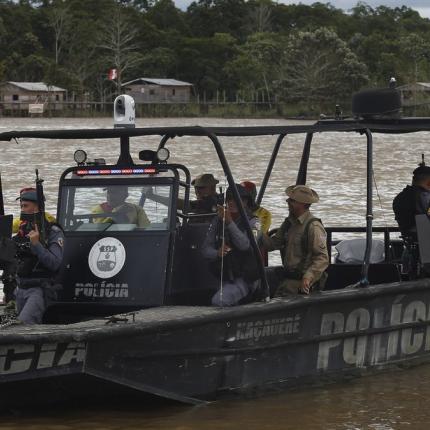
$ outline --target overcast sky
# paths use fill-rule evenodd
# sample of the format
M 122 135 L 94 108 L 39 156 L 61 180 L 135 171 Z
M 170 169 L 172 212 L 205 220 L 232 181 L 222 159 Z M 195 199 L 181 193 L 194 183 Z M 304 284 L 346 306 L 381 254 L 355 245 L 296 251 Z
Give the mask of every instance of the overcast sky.
M 385 0 L 381 1 L 373 0 L 369 0 L 365 2 L 372 7 L 383 5 L 390 7 L 396 7 L 404 5 L 416 10 L 424 17 L 430 18 L 430 0 Z M 347 10 L 355 6 L 358 0 L 318 0 L 322 3 L 326 3 L 330 2 L 333 6 Z M 316 0 L 303 0 L 299 1 L 295 0 L 278 0 L 278 3 L 291 4 L 297 3 L 308 4 L 312 4 L 316 2 Z M 177 7 L 185 10 L 192 0 L 174 0 Z

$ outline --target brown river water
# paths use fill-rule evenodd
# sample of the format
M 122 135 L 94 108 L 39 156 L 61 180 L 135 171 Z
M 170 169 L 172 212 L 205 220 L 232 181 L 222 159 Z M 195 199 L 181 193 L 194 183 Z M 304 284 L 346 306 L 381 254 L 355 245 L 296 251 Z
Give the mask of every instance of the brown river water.
M 415 368 L 392 372 L 318 388 L 305 388 L 290 392 L 256 398 L 218 401 L 204 406 L 192 407 L 168 402 L 146 403 L 135 401 L 130 404 L 114 397 L 109 404 L 94 406 L 73 406 L 37 411 L 14 411 L 1 417 L 0 428 L 21 429 L 175 429 L 179 430 L 198 429 L 339 429 L 357 430 L 424 429 L 430 428 L 430 366 L 420 366 Z M 309 165 L 308 182 L 320 195 L 320 203 L 313 206 L 313 211 L 328 226 L 365 225 L 366 161 L 366 140 L 364 136 L 348 133 L 326 133 L 315 136 Z M 107 162 L 115 162 L 118 156 L 119 145 L 100 140 L 88 141 L 70 141 L 21 139 L 19 143 L 1 141 L 0 166 L 7 213 L 19 214 L 16 198 L 20 188 L 34 184 L 34 168 L 38 168 L 44 181 L 48 212 L 55 213 L 59 176 L 65 168 L 73 165 L 73 153 L 78 148 L 86 150 L 90 159 L 104 157 Z M 374 224 L 379 226 L 394 225 L 391 204 L 393 198 L 410 180 L 411 174 L 428 146 L 429 132 L 407 135 L 374 135 L 374 174 L 376 186 L 374 197 Z M 265 137 L 220 139 L 236 181 L 248 179 L 260 184 L 276 137 Z M 278 226 L 286 215 L 284 187 L 294 183 L 304 140 L 304 135 L 287 137 L 281 149 L 263 200 L 263 206 L 271 210 L 273 215 L 272 226 Z M 189 167 L 193 176 L 210 171 L 225 184 L 220 164 L 210 141 L 203 138 L 178 138 L 168 144 L 171 154 L 171 161 L 185 164 Z M 14 130 L 64 129 L 112 127 L 110 119 L 31 119 L 0 118 L 0 132 Z M 272 125 L 290 124 L 294 122 L 281 120 L 236 120 L 185 118 L 181 119 L 139 119 L 136 126 L 174 126 L 195 125 L 218 126 Z M 158 137 L 140 137 L 132 139 L 131 150 L 134 156 L 141 149 L 155 149 L 159 141 Z

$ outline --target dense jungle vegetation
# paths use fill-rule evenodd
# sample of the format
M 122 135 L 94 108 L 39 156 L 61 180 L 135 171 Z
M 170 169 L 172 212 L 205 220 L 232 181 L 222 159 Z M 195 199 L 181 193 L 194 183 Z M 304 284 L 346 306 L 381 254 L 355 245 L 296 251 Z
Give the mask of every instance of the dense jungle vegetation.
M 348 13 L 329 4 L 317 3 L 310 5 L 286 5 L 268 0 L 197 0 L 184 11 L 178 9 L 172 0 L 26 0 L 14 1 L 0 0 L 0 81 L 41 81 L 66 88 L 70 94 L 83 95 L 92 100 L 110 100 L 121 83 L 140 77 L 160 78 L 165 77 L 192 82 L 195 94 L 208 100 L 218 97 L 228 100 L 279 102 L 301 104 L 311 110 L 327 103 L 335 103 L 348 98 L 353 91 L 368 86 L 386 86 L 390 77 L 395 76 L 399 84 L 430 80 L 430 22 L 408 7 L 392 8 L 381 6 L 374 9 L 361 1 Z M 115 67 L 119 73 L 118 82 L 107 81 L 107 71 Z

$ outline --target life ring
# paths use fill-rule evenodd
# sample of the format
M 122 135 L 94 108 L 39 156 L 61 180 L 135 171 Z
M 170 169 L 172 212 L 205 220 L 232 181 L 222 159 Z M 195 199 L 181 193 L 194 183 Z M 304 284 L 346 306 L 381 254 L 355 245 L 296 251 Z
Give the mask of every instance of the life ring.
M 384 88 L 382 89 L 374 89 L 361 91 L 353 95 L 352 102 L 352 112 L 354 116 L 363 118 L 388 117 L 398 116 L 401 110 L 401 92 L 393 88 Z

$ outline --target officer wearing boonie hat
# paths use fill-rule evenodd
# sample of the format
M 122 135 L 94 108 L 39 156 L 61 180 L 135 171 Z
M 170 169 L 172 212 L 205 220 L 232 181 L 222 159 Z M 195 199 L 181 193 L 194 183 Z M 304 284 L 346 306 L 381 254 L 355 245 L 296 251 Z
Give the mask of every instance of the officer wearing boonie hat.
M 211 174 L 203 174 L 196 177 L 196 178 L 192 180 L 191 184 L 196 187 L 208 187 L 215 186 L 220 182 Z
M 426 214 L 430 216 L 430 167 L 422 163 L 413 172 L 412 185 L 408 185 L 393 199 L 393 211 L 403 237 L 411 237 L 414 241 L 417 240 L 415 216 L 421 214 Z
M 190 212 L 197 214 L 207 214 L 216 212 L 216 205 L 222 200 L 220 195 L 217 194 L 216 190 L 216 186 L 219 182 L 211 173 L 206 173 L 198 176 L 191 181 L 191 185 L 194 186 L 197 199 L 189 201 L 190 207 Z M 157 195 L 153 193 L 152 187 L 148 187 L 145 191 L 146 197 L 151 200 L 164 204 L 169 204 L 169 199 L 164 196 Z M 177 209 L 183 210 L 185 203 L 184 199 L 178 197 L 177 202 Z M 199 219 L 193 219 L 196 221 L 210 221 L 212 217 L 208 220 L 205 216 Z
M 193 179 L 191 183 L 194 187 L 197 200 L 190 200 L 190 208 L 192 212 L 201 214 L 217 212 L 216 211 L 217 204 L 221 202 L 221 196 L 217 194 L 216 185 L 220 182 L 211 173 L 205 173 L 200 175 Z M 180 202 L 178 198 L 178 208 Z
M 319 196 L 315 191 L 308 187 L 304 185 L 293 185 L 286 188 L 285 192 L 289 198 L 301 203 L 308 204 L 317 203 L 319 200 Z
M 275 295 L 282 296 L 291 293 L 309 293 L 310 289 L 325 278 L 325 271 L 328 266 L 329 262 L 326 240 L 326 233 L 320 220 L 309 211 L 311 204 L 318 202 L 319 198 L 317 192 L 305 185 L 293 185 L 286 188 L 285 192 L 288 197 L 287 201 L 289 209 L 289 215 L 285 220 L 274 236 L 270 237 L 263 235 L 263 242 L 269 251 L 282 248 L 282 258 L 284 270 L 279 279 Z

